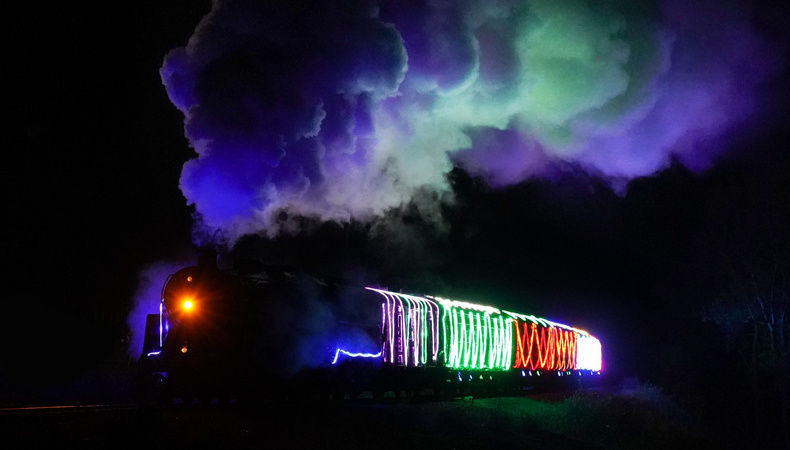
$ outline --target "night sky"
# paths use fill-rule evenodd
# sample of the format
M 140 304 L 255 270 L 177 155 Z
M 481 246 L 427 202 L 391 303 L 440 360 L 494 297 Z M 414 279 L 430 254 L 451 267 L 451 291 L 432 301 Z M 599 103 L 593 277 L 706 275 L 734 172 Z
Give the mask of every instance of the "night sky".
M 690 342 L 718 342 L 720 330 L 701 319 L 711 304 L 731 288 L 733 273 L 770 254 L 787 264 L 790 221 L 786 37 L 787 11 L 740 3 L 714 10 L 677 2 L 626 7 L 553 11 L 549 3 L 535 2 L 536 17 L 560 28 L 542 30 L 526 15 L 528 34 L 472 1 L 435 11 L 419 2 L 383 2 L 377 16 L 358 2 L 337 13 L 301 4 L 244 14 L 233 9 L 197 40 L 199 49 L 189 57 L 168 52 L 184 47 L 211 3 L 174 0 L 93 6 L 25 6 L 6 49 L 11 122 L 3 166 L 6 206 L 5 289 L 0 380 L 6 383 L 56 385 L 105 360 L 122 345 L 141 272 L 154 263 L 192 258 L 196 243 L 238 244 L 234 253 L 398 290 L 476 301 L 579 326 L 602 339 L 607 368 L 642 378 L 707 362 L 696 347 L 684 354 L 676 349 Z M 587 48 L 563 35 L 564 27 L 612 37 L 609 42 Z M 281 24 L 283 29 L 261 34 L 237 32 L 258 24 Z M 534 68 L 546 85 L 529 78 L 515 61 Z M 551 58 L 567 50 L 567 67 Z M 473 41 L 465 27 L 478 18 Z M 657 23 L 677 32 L 671 40 Z

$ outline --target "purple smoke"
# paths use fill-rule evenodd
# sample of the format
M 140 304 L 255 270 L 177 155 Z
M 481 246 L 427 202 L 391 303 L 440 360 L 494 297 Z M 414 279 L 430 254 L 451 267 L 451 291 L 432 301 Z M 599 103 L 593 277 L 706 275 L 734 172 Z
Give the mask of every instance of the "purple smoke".
M 302 216 L 338 221 L 375 219 L 394 209 L 452 192 L 445 175 L 455 166 L 485 178 L 495 187 L 507 186 L 549 173 L 561 164 L 575 164 L 622 187 L 633 178 L 656 174 L 676 159 L 697 172 L 708 168 L 727 148 L 728 138 L 759 117 L 760 87 L 774 75 L 782 62 L 750 25 L 750 11 L 729 2 L 673 1 L 653 2 L 549 1 L 439 1 L 259 2 L 248 0 L 216 0 L 185 47 L 175 49 L 166 57 L 161 74 L 171 100 L 184 113 L 186 135 L 198 156 L 184 164 L 180 186 L 189 204 L 195 204 L 202 228 L 222 231 L 233 240 L 246 233 L 275 233 L 291 225 L 282 218 Z M 416 207 L 435 215 L 431 202 Z M 416 195 L 427 190 L 441 195 Z

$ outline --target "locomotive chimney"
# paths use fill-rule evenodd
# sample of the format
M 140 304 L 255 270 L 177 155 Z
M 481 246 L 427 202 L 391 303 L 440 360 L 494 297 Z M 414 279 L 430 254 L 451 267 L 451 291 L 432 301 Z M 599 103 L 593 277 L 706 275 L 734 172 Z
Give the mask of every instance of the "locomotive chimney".
M 198 266 L 207 269 L 218 270 L 218 266 L 217 262 L 218 258 L 218 254 L 217 250 L 211 247 L 201 247 L 198 251 Z

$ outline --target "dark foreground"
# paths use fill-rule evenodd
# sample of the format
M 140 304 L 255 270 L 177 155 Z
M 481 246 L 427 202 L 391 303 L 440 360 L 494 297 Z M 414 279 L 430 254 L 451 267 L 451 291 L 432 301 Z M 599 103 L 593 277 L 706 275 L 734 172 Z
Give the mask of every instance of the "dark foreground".
M 405 446 L 416 448 L 491 448 L 514 444 L 514 439 L 528 439 L 529 448 L 587 448 L 581 443 L 552 433 L 536 432 L 523 437 L 503 424 L 476 422 L 470 417 L 457 423 L 458 416 L 471 413 L 470 406 L 430 404 L 420 405 L 291 405 L 246 406 L 234 405 L 174 406 L 151 408 L 92 408 L 28 412 L 2 417 L 2 434 L 6 443 L 12 438 L 15 445 L 5 448 L 58 447 L 73 444 L 79 448 L 87 444 L 105 448 L 397 448 Z
M 371 448 L 493 449 L 510 448 L 542 449 L 677 448 L 723 448 L 724 443 L 705 433 L 694 423 L 670 408 L 656 406 L 642 395 L 616 396 L 588 392 L 562 396 L 510 397 L 421 402 L 411 401 L 376 404 L 337 402 L 183 405 L 153 407 L 129 406 L 64 408 L 0 411 L 0 432 L 5 448 L 110 448 L 148 449 L 159 448 L 318 448 L 324 449 Z

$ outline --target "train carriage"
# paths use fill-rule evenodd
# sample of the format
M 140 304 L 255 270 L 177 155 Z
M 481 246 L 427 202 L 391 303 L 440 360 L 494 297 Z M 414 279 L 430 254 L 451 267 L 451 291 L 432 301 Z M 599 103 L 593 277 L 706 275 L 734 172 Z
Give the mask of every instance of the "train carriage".
M 534 316 L 516 313 L 482 305 L 428 296 L 424 297 L 391 292 L 382 289 L 366 288 L 381 295 L 382 320 L 382 351 L 380 356 L 386 364 L 409 366 L 441 366 L 453 369 L 506 370 L 521 369 L 565 372 L 583 370 L 597 372 L 601 370 L 601 346 L 598 340 L 585 331 Z M 344 350 L 350 357 L 355 354 Z

